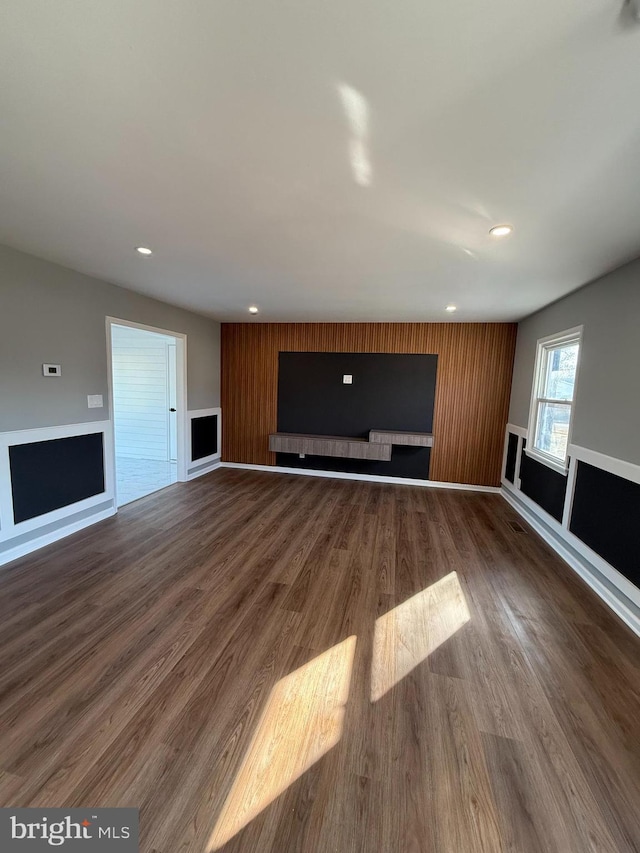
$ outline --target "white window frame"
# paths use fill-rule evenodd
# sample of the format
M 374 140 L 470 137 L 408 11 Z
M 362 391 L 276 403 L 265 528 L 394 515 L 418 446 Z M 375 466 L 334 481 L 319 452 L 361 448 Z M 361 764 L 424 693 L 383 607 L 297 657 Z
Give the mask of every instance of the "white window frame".
M 569 465 L 569 457 L 568 453 L 572 440 L 573 424 L 579 371 L 582 353 L 582 344 L 583 326 L 578 326 L 560 333 L 548 336 L 537 341 L 535 366 L 529 413 L 528 436 L 525 452 L 528 456 L 567 476 Z M 542 396 L 542 387 L 545 377 L 548 351 L 574 343 L 579 344 L 578 356 L 572 401 L 560 401 Z M 570 407 L 567 447 L 567 453 L 563 461 L 535 447 L 537 429 L 539 405 L 544 402 L 564 404 Z

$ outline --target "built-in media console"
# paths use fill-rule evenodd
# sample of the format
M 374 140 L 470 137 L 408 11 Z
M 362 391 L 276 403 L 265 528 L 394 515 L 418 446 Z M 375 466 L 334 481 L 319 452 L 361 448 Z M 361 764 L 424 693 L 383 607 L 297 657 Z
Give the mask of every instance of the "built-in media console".
M 369 433 L 369 442 L 402 446 L 419 447 L 433 447 L 433 435 L 430 433 L 403 431 L 371 430 Z
M 425 433 L 397 432 L 370 430 L 368 439 L 353 437 L 332 436 L 284 433 L 269 434 L 269 450 L 278 453 L 292 453 L 304 456 L 314 456 L 385 461 L 391 461 L 392 445 L 427 447 L 433 447 L 433 435 Z

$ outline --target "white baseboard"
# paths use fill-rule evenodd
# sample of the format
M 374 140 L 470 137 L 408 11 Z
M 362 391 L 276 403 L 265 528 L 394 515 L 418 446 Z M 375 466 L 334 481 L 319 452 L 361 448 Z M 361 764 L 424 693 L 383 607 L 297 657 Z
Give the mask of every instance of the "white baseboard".
M 298 475 L 369 482 L 417 486 L 429 488 L 440 488 L 501 494 L 501 489 L 497 487 L 483 486 L 390 476 L 359 474 L 312 469 L 297 468 L 228 462 L 222 462 L 221 467 L 242 469 L 276 473 L 294 474 Z
M 187 473 L 187 482 L 209 473 L 221 467 L 224 464 L 218 460 L 207 466 L 201 469 L 191 471 Z
M 601 573 L 597 567 L 575 551 L 565 537 L 567 532 L 548 515 L 544 520 L 539 513 L 521 499 L 527 496 L 515 496 L 510 488 L 502 488 L 502 494 L 505 499 L 531 526 L 541 537 L 596 593 L 610 608 L 635 633 L 640 637 L 640 618 L 633 608 L 636 604 L 625 597 L 623 592 L 616 589 L 614 584 Z
M 0 554 L 0 567 L 13 561 L 36 551 L 59 540 L 116 514 L 114 506 L 95 514 L 38 537 L 34 538 Z

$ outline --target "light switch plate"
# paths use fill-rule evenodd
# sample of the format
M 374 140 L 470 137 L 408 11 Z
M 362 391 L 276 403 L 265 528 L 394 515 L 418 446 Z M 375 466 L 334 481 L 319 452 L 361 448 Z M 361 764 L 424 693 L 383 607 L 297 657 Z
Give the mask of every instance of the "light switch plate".
M 61 365 L 57 364 L 43 363 L 42 368 L 44 376 L 61 376 Z
M 349 374 L 345 374 L 344 376 L 343 374 L 343 384 L 353 384 L 353 376 Z
M 87 398 L 88 404 L 88 408 L 99 408 L 103 407 L 103 395 L 88 395 Z

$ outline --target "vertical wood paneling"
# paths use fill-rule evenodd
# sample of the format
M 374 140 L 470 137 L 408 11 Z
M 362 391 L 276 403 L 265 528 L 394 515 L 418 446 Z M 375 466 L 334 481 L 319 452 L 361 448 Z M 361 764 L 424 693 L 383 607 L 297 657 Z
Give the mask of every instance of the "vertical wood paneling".
M 430 476 L 434 480 L 482 485 L 499 485 L 505 427 L 507 416 L 517 328 L 515 324 L 341 323 L 320 323 L 260 324 L 222 324 L 222 404 L 225 417 L 223 460 L 256 464 L 275 464 L 275 454 L 268 452 L 268 434 L 277 429 L 277 399 L 278 353 L 282 351 L 422 353 L 439 355 L 434 418 L 434 446 L 432 451 Z

